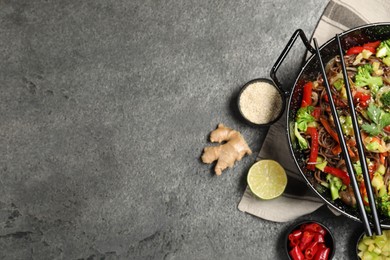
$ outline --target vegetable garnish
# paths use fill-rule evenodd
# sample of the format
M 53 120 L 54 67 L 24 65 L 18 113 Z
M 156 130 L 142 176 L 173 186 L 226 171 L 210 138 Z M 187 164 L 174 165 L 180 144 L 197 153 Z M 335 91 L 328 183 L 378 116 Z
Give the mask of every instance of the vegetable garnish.
M 387 113 L 383 111 L 383 110 L 376 106 L 372 103 L 370 103 L 367 109 L 367 116 L 368 116 L 372 123 L 366 123 L 362 124 L 362 129 L 370 135 L 373 136 L 379 135 L 382 131 L 384 127 L 390 125 L 390 113 Z

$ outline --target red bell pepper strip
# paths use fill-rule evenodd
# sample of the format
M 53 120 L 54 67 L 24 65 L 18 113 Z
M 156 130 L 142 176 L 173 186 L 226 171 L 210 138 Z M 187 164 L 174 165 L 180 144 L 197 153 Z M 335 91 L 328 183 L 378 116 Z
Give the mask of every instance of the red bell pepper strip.
M 311 137 L 311 146 L 310 155 L 307 167 L 309 170 L 313 170 L 315 169 L 315 165 L 317 161 L 318 154 L 319 148 L 319 135 L 317 129 L 313 127 L 308 127 L 307 130 Z
M 303 97 L 301 105 L 301 107 L 306 107 L 310 105 L 311 105 L 312 101 L 311 95 L 312 95 L 313 82 L 309 81 L 303 87 Z
M 371 42 L 364 44 L 363 43 L 363 47 L 371 47 L 375 49 L 378 48 L 381 42 L 380 40 L 372 42 Z
M 320 120 L 321 123 L 324 127 L 326 131 L 330 134 L 333 139 L 339 143 L 338 135 L 336 131 L 332 128 L 327 120 L 323 117 L 321 117 Z
M 308 231 L 304 231 L 300 242 L 299 247 L 302 251 L 304 251 L 312 241 L 314 237 L 314 233 Z
M 315 255 L 318 250 L 318 242 L 314 241 L 312 242 L 311 242 L 304 252 L 305 259 L 313 259 Z
M 341 179 L 344 184 L 348 186 L 350 183 L 350 178 L 346 172 L 337 168 L 329 166 L 325 166 L 324 171 L 324 172 L 332 175 L 337 177 Z
M 329 259 L 330 249 L 331 248 L 323 248 L 319 250 L 318 250 L 314 258 L 314 260 L 327 260 Z
M 306 231 L 312 232 L 314 233 L 318 233 L 324 235 L 326 234 L 326 230 L 320 225 L 317 223 L 311 223 L 307 225 L 306 224 L 303 230 Z
M 361 45 L 363 46 L 359 46 L 351 47 L 351 48 L 347 50 L 346 55 L 358 54 L 362 52 L 363 50 L 367 50 L 373 53 L 376 53 L 376 48 L 379 46 L 380 42 L 381 41 L 374 41 L 376 42 L 371 42 Z
M 356 47 L 351 47 L 351 48 L 347 50 L 346 55 L 350 55 L 357 54 L 361 53 L 364 49 L 363 46 L 354 46 Z

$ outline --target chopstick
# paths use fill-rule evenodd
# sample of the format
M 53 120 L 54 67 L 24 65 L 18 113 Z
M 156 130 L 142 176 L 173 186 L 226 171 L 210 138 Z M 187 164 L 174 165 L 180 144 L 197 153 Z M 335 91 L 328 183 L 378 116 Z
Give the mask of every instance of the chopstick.
M 347 73 L 346 68 L 343 51 L 340 40 L 339 34 L 336 34 L 336 38 L 339 50 L 344 80 L 345 85 L 347 94 L 348 104 L 351 110 L 351 118 L 358 150 L 359 158 L 361 166 L 368 198 L 369 204 L 371 211 L 373 219 L 375 231 L 376 235 L 381 235 L 382 233 L 376 206 L 373 190 L 370 179 L 369 174 L 367 163 L 364 151 L 360 132 L 356 116 L 356 111 L 354 105 Z
M 316 38 L 313 38 L 314 43 L 317 56 L 319 61 L 327 95 L 328 95 L 329 102 L 334 122 L 335 122 L 336 130 L 339 139 L 339 143 L 342 149 L 342 153 L 346 164 L 348 174 L 350 178 L 352 187 L 354 192 L 360 215 L 365 228 L 365 232 L 368 236 L 372 236 L 372 232 L 368 218 L 359 189 L 354 170 L 348 151 L 345 140 L 342 130 L 340 121 L 337 112 L 328 80 L 326 74 L 325 68 L 321 56 Z

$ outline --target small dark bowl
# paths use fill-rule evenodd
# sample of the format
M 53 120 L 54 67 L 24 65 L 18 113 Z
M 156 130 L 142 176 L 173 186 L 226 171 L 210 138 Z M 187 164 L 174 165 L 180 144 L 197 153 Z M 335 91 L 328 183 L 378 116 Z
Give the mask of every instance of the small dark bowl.
M 272 80 L 265 78 L 258 78 L 252 80 L 248 82 L 244 85 L 243 86 L 240 91 L 237 98 L 237 102 L 238 110 L 241 116 L 245 122 L 249 125 L 257 127 L 262 127 L 269 126 L 276 122 L 282 115 L 284 111 L 286 104 L 286 97 L 285 95 L 277 86 Z M 247 88 L 249 86 L 258 82 L 264 82 L 269 84 L 273 86 L 278 92 L 280 96 L 281 100 L 281 108 L 278 114 L 273 118 L 267 122 L 258 124 L 258 123 L 253 122 L 246 117 L 241 108 L 240 101 L 241 96 Z
M 363 238 L 365 234 L 365 232 L 363 232 L 357 237 L 355 245 L 355 252 L 356 252 L 355 256 L 356 258 L 354 259 L 358 260 L 362 260 L 361 259 L 358 255 L 359 254 L 358 245 L 361 239 L 363 239 Z M 382 232 L 390 232 L 390 230 L 382 230 Z
M 305 220 L 295 223 L 288 228 L 286 232 L 284 243 L 285 252 L 288 258 L 288 259 L 292 260 L 292 259 L 289 254 L 289 252 L 292 248 L 290 247 L 289 242 L 288 236 L 294 231 L 298 229 L 304 224 L 314 223 L 318 224 L 324 228 L 327 231 L 325 237 L 324 236 L 325 241 L 325 245 L 329 248 L 330 248 L 329 258 L 327 259 L 332 259 L 334 256 L 336 248 L 335 240 L 333 235 L 329 229 L 323 224 L 317 221 L 313 220 Z

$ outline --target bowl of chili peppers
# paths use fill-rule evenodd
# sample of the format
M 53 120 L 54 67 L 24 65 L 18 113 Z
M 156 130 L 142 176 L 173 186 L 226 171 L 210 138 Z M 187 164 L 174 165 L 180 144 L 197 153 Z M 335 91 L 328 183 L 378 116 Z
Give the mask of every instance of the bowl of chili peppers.
M 321 260 L 325 260 L 332 259 L 334 255 L 335 251 L 335 245 L 334 238 L 332 234 L 328 228 L 322 224 L 316 221 L 310 220 L 306 220 L 294 224 L 287 230 L 285 242 L 285 247 L 287 255 L 290 260 L 302 260 L 306 259 Z

